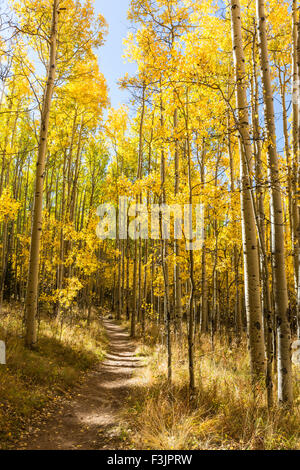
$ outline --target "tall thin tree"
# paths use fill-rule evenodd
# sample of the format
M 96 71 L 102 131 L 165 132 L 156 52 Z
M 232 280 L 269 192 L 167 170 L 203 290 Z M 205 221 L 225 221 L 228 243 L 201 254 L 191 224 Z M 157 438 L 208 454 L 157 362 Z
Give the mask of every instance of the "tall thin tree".
M 232 33 L 233 53 L 235 66 L 236 82 L 236 92 L 238 111 L 237 123 L 239 135 L 240 147 L 241 175 L 241 185 L 242 226 L 244 259 L 245 293 L 245 301 L 247 316 L 251 366 L 253 378 L 255 382 L 265 375 L 265 357 L 262 312 L 260 294 L 259 260 L 254 211 L 251 194 L 251 189 L 249 170 L 250 163 L 253 158 L 250 138 L 250 134 L 248 110 L 245 59 L 243 47 L 241 17 L 241 10 L 239 0 L 231 0 L 231 15 Z
M 26 332 L 26 347 L 33 348 L 37 340 L 36 318 L 38 297 L 39 270 L 40 250 L 40 242 L 42 229 L 43 190 L 45 169 L 47 145 L 50 112 L 56 72 L 57 43 L 58 29 L 58 20 L 59 0 L 53 0 L 51 29 L 50 38 L 49 60 L 47 74 L 47 78 L 44 93 L 41 114 L 40 131 L 38 145 L 38 152 L 36 168 L 35 183 L 34 205 L 33 209 L 31 235 L 30 256 L 26 297 L 25 306 Z

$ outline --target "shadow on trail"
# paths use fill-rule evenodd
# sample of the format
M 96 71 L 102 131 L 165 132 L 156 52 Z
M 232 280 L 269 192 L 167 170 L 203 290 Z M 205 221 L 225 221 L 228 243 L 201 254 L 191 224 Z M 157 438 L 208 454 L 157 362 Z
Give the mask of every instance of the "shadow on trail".
M 66 402 L 55 415 L 50 417 L 40 430 L 35 430 L 22 447 L 29 450 L 60 450 L 83 449 L 87 450 L 98 449 L 119 449 L 126 448 L 126 442 L 121 438 L 120 416 L 128 397 L 133 391 L 135 386 L 133 373 L 135 369 L 139 369 L 143 367 L 142 359 L 135 356 L 136 347 L 131 340 L 127 331 L 110 320 L 103 320 L 109 342 L 109 349 L 104 360 L 95 371 L 89 374 L 85 383 L 77 388 L 76 392 L 77 396 L 70 402 Z

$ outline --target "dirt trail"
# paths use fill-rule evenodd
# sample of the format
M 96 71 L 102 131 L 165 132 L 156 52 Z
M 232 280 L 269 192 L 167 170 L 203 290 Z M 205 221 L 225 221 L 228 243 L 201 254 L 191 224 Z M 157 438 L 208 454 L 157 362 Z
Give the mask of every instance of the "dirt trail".
M 141 360 L 135 356 L 135 346 L 130 340 L 128 333 L 121 327 L 117 325 L 112 321 L 104 320 L 104 325 L 106 329 L 110 347 L 105 359 L 96 370 L 90 373 L 86 381 L 77 389 L 77 397 L 69 403 L 64 405 L 58 414 L 49 418 L 39 432 L 29 436 L 28 441 L 21 447 L 32 450 L 61 450 L 81 449 L 85 450 L 100 449 L 122 449 L 126 445 L 121 435 L 120 422 L 120 414 L 125 400 L 134 384 L 135 379 L 133 375 L 134 369 L 143 367 Z

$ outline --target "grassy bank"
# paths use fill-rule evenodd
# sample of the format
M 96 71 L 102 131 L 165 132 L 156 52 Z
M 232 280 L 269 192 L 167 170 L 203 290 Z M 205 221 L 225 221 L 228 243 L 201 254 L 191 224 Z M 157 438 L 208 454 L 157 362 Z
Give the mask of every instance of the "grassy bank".
M 267 409 L 264 387 L 254 398 L 251 388 L 248 358 L 246 345 L 242 344 L 239 348 L 233 345 L 231 350 L 225 342 L 215 341 L 215 352 L 211 351 L 210 337 L 202 337 L 201 344 L 197 344 L 195 355 L 197 389 L 191 398 L 188 387 L 188 365 L 185 345 L 173 347 L 173 384 L 172 388 L 166 383 L 167 360 L 164 347 L 154 342 L 153 338 L 159 339 L 155 326 L 151 331 L 147 331 L 146 338 L 149 345 L 140 347 L 140 354 L 148 356 L 148 365 L 140 375 L 138 384 L 130 398 L 126 418 L 130 429 L 135 430 L 132 437 L 132 447 L 140 449 L 174 449 L 178 450 L 189 449 L 239 449 L 243 450 L 266 449 L 300 449 L 300 369 L 294 371 L 295 406 L 292 413 L 275 407 L 270 414 Z
M 75 386 L 83 379 L 85 373 L 103 359 L 106 342 L 103 329 L 98 319 L 94 318 L 89 327 L 86 320 L 80 319 L 80 314 L 71 322 L 66 318 L 63 325 L 47 318 L 41 319 L 39 327 L 39 339 L 37 348 L 33 352 L 25 349 L 22 334 L 22 310 L 16 305 L 14 308 L 4 308 L 0 317 L 0 339 L 6 341 L 7 353 L 7 365 L 0 365 L 0 449 L 10 448 L 22 435 L 31 422 L 37 425 L 62 396 L 67 397 Z

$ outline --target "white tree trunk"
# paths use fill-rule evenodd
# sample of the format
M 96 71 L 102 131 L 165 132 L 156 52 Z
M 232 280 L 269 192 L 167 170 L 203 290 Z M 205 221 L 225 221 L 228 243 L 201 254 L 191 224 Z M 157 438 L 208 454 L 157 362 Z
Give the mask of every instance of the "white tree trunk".
M 279 177 L 279 170 L 276 143 L 276 135 L 272 86 L 267 44 L 266 19 L 263 0 L 257 0 L 257 18 L 259 30 L 259 44 L 262 74 L 265 110 L 265 120 L 267 132 L 268 150 L 268 168 L 271 190 L 270 194 L 271 198 L 271 225 L 272 247 L 272 262 L 274 274 L 275 304 L 275 312 L 277 321 L 278 343 L 278 401 L 284 403 L 292 403 L 293 399 L 292 384 L 291 351 L 291 334 L 288 316 L 288 299 L 285 260 L 284 233 L 284 223 L 283 210 Z
M 241 193 L 242 215 L 242 225 L 244 260 L 245 294 L 245 302 L 247 315 L 251 368 L 254 381 L 264 377 L 266 369 L 262 312 L 260 294 L 259 260 L 254 211 L 252 201 L 250 188 L 249 167 L 253 158 L 250 137 L 249 125 L 248 106 L 246 91 L 246 81 L 245 60 L 242 41 L 241 16 L 240 0 L 231 0 L 231 16 L 232 30 L 233 52 L 235 65 L 236 81 L 236 89 L 238 112 L 238 126 L 240 145 L 241 171 L 241 177 L 242 189 Z
M 31 239 L 30 256 L 27 289 L 25 305 L 26 333 L 26 345 L 30 348 L 34 347 L 37 340 L 36 323 L 36 319 L 38 296 L 39 264 L 40 256 L 40 241 L 42 230 L 42 218 L 43 190 L 46 156 L 49 121 L 50 110 L 54 86 L 56 70 L 57 38 L 58 10 L 59 0 L 53 0 L 53 7 L 51 31 L 50 42 L 50 52 L 47 76 L 47 80 L 44 92 L 43 103 L 42 107 L 37 161 L 35 187 L 34 204 L 32 220 Z

